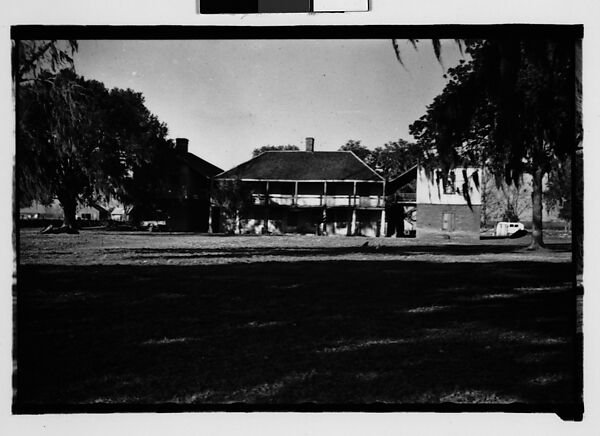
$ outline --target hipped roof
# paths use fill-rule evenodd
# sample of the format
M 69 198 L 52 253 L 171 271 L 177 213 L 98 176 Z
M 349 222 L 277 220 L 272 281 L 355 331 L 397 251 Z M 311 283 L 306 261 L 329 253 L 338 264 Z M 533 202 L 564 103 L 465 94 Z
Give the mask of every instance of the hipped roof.
M 298 151 L 267 151 L 258 156 L 227 171 L 217 176 L 218 179 L 264 180 L 287 180 L 291 181 L 314 180 L 380 181 L 385 180 L 353 153 L 348 151 L 320 151 L 316 152 Z
M 222 169 L 189 152 L 185 152 L 183 153 L 178 153 L 177 158 L 184 162 L 191 168 L 196 172 L 208 178 L 211 178 L 224 171 Z

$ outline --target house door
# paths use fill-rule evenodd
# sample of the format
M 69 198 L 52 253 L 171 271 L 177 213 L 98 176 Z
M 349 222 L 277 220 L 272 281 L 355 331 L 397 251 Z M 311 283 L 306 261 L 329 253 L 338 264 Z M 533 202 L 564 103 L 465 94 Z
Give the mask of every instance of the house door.
M 450 232 L 454 230 L 454 213 L 443 213 L 442 220 L 442 230 L 444 231 L 448 231 Z

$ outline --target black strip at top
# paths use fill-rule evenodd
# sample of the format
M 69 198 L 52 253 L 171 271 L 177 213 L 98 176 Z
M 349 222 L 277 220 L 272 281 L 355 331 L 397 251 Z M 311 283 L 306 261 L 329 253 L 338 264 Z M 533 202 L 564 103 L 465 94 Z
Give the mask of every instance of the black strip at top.
M 447 39 L 505 39 L 566 38 L 579 39 L 583 37 L 583 25 L 558 25 L 516 24 L 482 25 L 374 25 L 352 26 L 307 26 L 303 25 L 291 26 L 124 26 L 20 25 L 11 27 L 11 39 L 426 39 L 430 38 Z

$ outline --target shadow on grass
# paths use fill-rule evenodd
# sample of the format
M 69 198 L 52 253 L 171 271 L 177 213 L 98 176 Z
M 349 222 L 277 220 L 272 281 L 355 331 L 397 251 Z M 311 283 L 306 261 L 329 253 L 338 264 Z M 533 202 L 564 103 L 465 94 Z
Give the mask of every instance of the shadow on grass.
M 577 403 L 579 392 L 575 378 L 578 370 L 573 336 L 575 317 L 570 264 L 535 262 L 468 263 L 385 261 L 321 261 L 189 266 L 67 266 L 25 265 L 19 267 L 17 298 L 16 406 L 104 403 L 115 404 L 212 403 L 294 404 L 304 402 L 348 404 L 377 402 L 390 403 Z
M 376 240 L 371 242 L 369 246 L 315 247 L 306 246 L 302 247 L 295 246 L 283 247 L 247 247 L 243 246 L 211 248 L 204 247 L 198 248 L 165 248 L 107 249 L 103 251 L 117 253 L 121 252 L 136 256 L 143 256 L 158 257 L 166 259 L 200 258 L 247 258 L 265 256 L 307 257 L 331 257 L 344 255 L 361 254 L 402 255 L 463 255 L 468 256 L 484 254 L 497 254 L 525 252 L 528 244 L 511 243 L 507 245 L 489 244 L 454 244 L 390 246 L 378 245 Z M 558 253 L 571 252 L 571 244 L 567 243 L 547 244 L 547 250 Z M 362 244 L 364 240 L 358 240 Z

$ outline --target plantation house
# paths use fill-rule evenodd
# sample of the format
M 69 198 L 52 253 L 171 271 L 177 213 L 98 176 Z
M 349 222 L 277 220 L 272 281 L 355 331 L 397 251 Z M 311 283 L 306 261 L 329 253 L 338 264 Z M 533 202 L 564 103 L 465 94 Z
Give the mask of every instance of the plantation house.
M 170 231 L 215 232 L 230 232 L 246 234 L 277 234 L 292 233 L 326 235 L 393 237 L 415 236 L 419 238 L 479 239 L 481 205 L 480 170 L 473 168 L 452 169 L 446 176 L 440 171 L 431 171 L 415 166 L 394 179 L 387 181 L 350 151 L 314 151 L 314 138 L 306 138 L 306 151 L 268 151 L 225 172 L 189 152 L 187 139 L 177 138 L 174 153 L 168 155 L 161 164 L 164 172 L 145 207 L 127 208 L 114 200 L 105 205 L 79 206 L 77 219 L 92 221 L 102 220 L 145 222 L 162 222 Z M 236 220 L 231 220 L 217 200 L 215 185 L 232 181 L 244 188 L 243 206 L 236 208 Z M 62 219 L 62 211 L 56 202 L 47 208 L 37 204 L 20 210 L 22 219 Z
M 306 138 L 306 151 L 268 151 L 217 176 L 215 180 L 238 180 L 251 191 L 251 204 L 242 211 L 239 217 L 239 227 L 234 230 L 243 233 L 311 233 L 333 235 L 350 235 L 381 236 L 385 234 L 385 180 L 350 151 L 314 151 L 314 138 Z
M 353 153 L 346 151 L 314 151 L 314 138 L 306 138 L 306 151 L 268 151 L 217 176 L 216 181 L 239 181 L 250 193 L 250 204 L 240 209 L 235 225 L 220 219 L 219 231 L 233 231 L 237 233 L 266 234 L 293 233 L 354 236 L 416 236 L 420 238 L 436 237 L 478 239 L 481 203 L 479 188 L 479 170 L 472 168 L 450 170 L 446 178 L 441 171 L 428 172 L 416 166 L 389 182 L 368 166 Z

